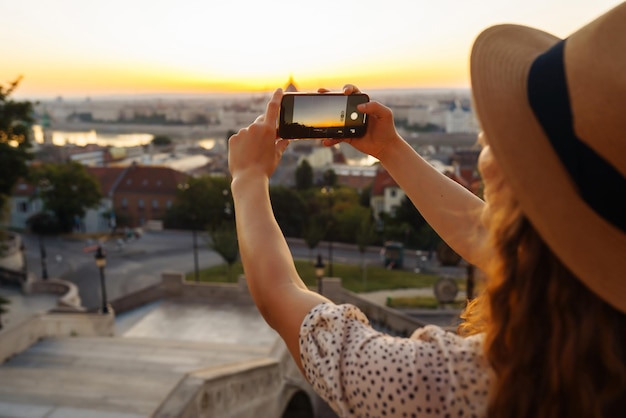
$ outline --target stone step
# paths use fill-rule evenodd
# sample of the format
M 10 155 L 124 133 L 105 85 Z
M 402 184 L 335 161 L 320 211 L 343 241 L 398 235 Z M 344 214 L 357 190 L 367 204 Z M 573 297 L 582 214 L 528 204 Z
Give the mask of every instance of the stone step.
M 0 406 L 8 407 L 15 404 L 58 406 L 69 408 L 84 408 L 111 413 L 122 413 L 149 416 L 188 372 L 215 367 L 246 360 L 269 356 L 268 348 L 243 347 L 238 345 L 140 338 L 100 337 L 68 337 L 43 339 L 25 351 L 13 357 L 0 366 Z

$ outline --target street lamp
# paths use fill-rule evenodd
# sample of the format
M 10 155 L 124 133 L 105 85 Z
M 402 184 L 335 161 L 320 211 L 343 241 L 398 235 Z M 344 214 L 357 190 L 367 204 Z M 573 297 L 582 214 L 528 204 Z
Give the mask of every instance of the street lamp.
M 106 256 L 103 248 L 99 245 L 96 251 L 95 255 L 96 265 L 99 269 L 100 273 L 100 280 L 102 300 L 102 304 L 101 313 L 105 314 L 109 313 L 108 305 L 107 301 L 105 281 L 105 276 L 104 272 L 106 265 Z
M 317 256 L 317 261 L 314 266 L 317 279 L 318 294 L 322 294 L 322 293 L 323 288 L 322 287 L 322 278 L 324 274 L 325 270 L 325 266 L 322 260 L 322 257 L 319 253 Z
M 328 234 L 330 231 L 332 226 L 333 212 L 332 214 L 333 204 L 333 188 L 330 186 L 324 186 L 322 189 L 322 193 L 328 196 L 328 202 L 329 210 L 328 208 L 329 215 L 327 227 L 328 250 L 329 268 L 329 277 L 333 277 L 333 248 L 332 233 Z
M 194 213 L 190 215 L 193 224 L 192 227 L 193 255 L 194 253 L 194 269 L 195 281 L 199 283 L 199 277 L 198 254 L 197 236 L 196 225 L 196 221 L 197 217 Z
M 38 236 L 39 240 L 39 246 L 41 258 L 42 278 L 44 280 L 48 279 L 47 264 L 47 255 L 46 251 L 41 234 Z

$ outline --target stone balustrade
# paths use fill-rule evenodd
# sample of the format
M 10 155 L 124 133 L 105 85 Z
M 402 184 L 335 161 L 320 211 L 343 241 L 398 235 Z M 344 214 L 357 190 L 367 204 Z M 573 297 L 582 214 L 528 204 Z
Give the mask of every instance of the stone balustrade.
M 23 291 L 26 293 L 47 293 L 60 295 L 57 301 L 57 308 L 53 311 L 85 312 L 85 308 L 83 307 L 77 286 L 71 282 L 59 279 L 48 279 L 46 280 L 41 280 L 27 281 L 23 286 Z
M 42 338 L 55 337 L 82 336 L 114 336 L 114 312 L 106 314 L 88 313 L 57 313 L 37 314 L 14 326 L 3 329 L 0 333 L 0 365 L 12 356 L 25 350 Z

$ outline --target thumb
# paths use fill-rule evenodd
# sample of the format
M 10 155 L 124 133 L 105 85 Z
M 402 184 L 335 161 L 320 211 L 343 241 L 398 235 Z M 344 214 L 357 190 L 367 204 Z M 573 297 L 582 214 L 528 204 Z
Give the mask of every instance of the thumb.
M 372 101 L 360 104 L 356 107 L 359 111 L 377 119 L 391 118 L 392 114 L 391 110 L 387 107 L 376 101 Z

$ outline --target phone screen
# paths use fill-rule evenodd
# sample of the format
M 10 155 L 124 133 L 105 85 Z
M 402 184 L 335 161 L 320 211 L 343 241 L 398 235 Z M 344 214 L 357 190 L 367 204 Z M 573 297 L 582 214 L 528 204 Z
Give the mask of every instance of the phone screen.
M 286 94 L 281 104 L 281 112 L 279 128 L 279 136 L 283 138 L 336 138 L 357 137 L 364 136 L 366 125 L 366 115 L 355 109 L 358 104 L 370 101 L 366 94 L 350 95 L 326 93 L 323 94 Z

